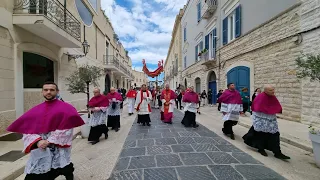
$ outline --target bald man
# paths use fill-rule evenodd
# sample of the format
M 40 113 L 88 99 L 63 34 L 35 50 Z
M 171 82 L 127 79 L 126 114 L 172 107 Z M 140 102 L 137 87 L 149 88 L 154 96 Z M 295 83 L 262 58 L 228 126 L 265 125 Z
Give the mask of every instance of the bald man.
M 100 93 L 100 89 L 96 87 L 93 91 L 94 97 L 91 98 L 88 104 L 89 108 L 90 111 L 92 115 L 89 120 L 89 126 L 91 126 L 90 133 L 88 139 L 92 144 L 93 145 L 99 142 L 99 139 L 102 134 L 105 134 L 105 139 L 109 138 L 108 137 L 108 129 L 106 125 L 107 111 L 109 104 L 108 100 L 105 96 Z
M 282 113 L 282 107 L 275 95 L 275 88 L 270 85 L 264 85 L 264 92 L 257 95 L 253 102 L 251 107 L 252 109 L 252 120 L 253 124 L 248 133 L 243 136 L 244 142 L 248 145 L 252 147 L 257 149 L 260 154 L 264 156 L 269 156 L 265 150 L 269 150 L 273 152 L 275 157 L 279 159 L 291 159 L 282 153 L 280 147 L 280 136 L 276 114 Z

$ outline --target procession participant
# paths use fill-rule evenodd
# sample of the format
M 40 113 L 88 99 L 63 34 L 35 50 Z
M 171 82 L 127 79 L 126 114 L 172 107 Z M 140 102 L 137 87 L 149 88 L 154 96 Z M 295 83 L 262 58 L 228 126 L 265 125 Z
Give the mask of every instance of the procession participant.
M 152 96 L 150 91 L 148 90 L 147 89 L 145 84 L 144 84 L 141 86 L 141 90 L 138 92 L 136 101 L 134 106 L 138 114 L 137 122 L 142 125 L 145 126 L 145 125 L 150 126 L 150 122 L 151 122 L 149 114 L 151 113 L 151 108 L 150 104 L 152 100 Z
M 113 86 L 110 90 L 110 93 L 108 93 L 107 98 L 109 100 L 108 115 L 107 127 L 112 127 L 112 130 L 114 130 L 117 132 L 119 131 L 120 127 L 120 105 L 122 101 L 122 97 L 120 93 L 116 92 L 116 90 Z
M 172 124 L 173 113 L 174 109 L 174 105 L 176 97 L 176 96 L 175 92 L 170 89 L 168 84 L 166 84 L 165 89 L 162 91 L 161 96 L 162 105 L 163 105 L 161 109 L 161 120 L 165 123 Z
M 228 89 L 224 91 L 222 95 L 219 97 L 218 102 L 223 104 L 221 106 L 221 111 L 223 114 L 224 126 L 222 129 L 223 133 L 229 137 L 233 140 L 235 139 L 234 134 L 232 128 L 234 126 L 238 123 L 239 118 L 242 113 L 243 109 L 242 100 L 239 92 L 235 90 L 235 86 L 232 82 L 228 84 Z
M 185 103 L 185 107 L 184 108 L 185 114 L 183 120 L 180 122 L 186 127 L 193 127 L 195 128 L 199 126 L 199 125 L 196 124 L 196 114 L 198 110 L 199 106 L 198 104 L 199 102 L 199 97 L 197 93 L 193 91 L 193 87 L 190 87 L 183 97 L 183 102 Z
M 291 159 L 287 156 L 282 153 L 280 147 L 280 136 L 276 113 L 282 113 L 282 109 L 281 105 L 275 95 L 275 89 L 270 85 L 266 85 L 264 88 L 264 92 L 259 94 L 254 100 L 251 107 L 253 112 L 252 117 L 253 124 L 248 133 L 243 136 L 244 142 L 248 145 L 252 147 L 257 148 L 259 153 L 264 156 L 268 156 L 265 149 L 269 150 L 273 152 L 275 157 L 279 159 Z
M 108 137 L 108 129 L 106 125 L 107 111 L 108 105 L 109 107 L 109 102 L 106 96 L 101 94 L 99 88 L 95 88 L 93 91 L 94 97 L 91 98 L 88 104 L 89 108 L 89 110 L 91 113 L 90 119 L 88 125 L 91 127 L 88 139 L 92 144 L 93 145 L 99 142 L 99 139 L 102 134 L 104 134 L 106 140 Z
M 25 168 L 25 173 L 26 175 L 25 180 L 45 180 L 43 179 L 53 180 L 60 175 L 64 175 L 67 180 L 74 180 L 73 172 L 74 170 L 73 164 L 70 159 L 71 153 L 71 147 L 73 135 L 73 128 L 78 127 L 84 124 L 84 122 L 77 112 L 75 108 L 69 104 L 56 99 L 56 96 L 59 91 L 58 86 L 53 82 L 45 82 L 42 88 L 42 93 L 46 101 L 34 107 L 20 117 L 7 128 L 7 131 L 23 134 L 24 147 L 23 152 L 27 154 L 30 153 L 30 157 Z
M 137 93 L 133 88 L 132 86 L 131 86 L 126 96 L 127 96 L 128 102 L 127 107 L 128 105 L 128 111 L 130 117 L 133 113 L 135 101 Z

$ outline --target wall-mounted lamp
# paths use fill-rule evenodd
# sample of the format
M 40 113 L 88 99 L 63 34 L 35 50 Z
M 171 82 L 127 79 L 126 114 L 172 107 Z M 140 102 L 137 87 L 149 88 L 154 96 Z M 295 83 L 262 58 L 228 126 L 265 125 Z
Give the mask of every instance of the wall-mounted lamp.
M 73 54 L 69 54 L 67 51 L 66 55 L 68 56 L 68 61 L 71 61 L 72 59 L 76 59 L 84 57 L 88 54 L 90 47 L 90 46 L 87 41 L 88 40 L 84 40 L 83 44 L 82 42 L 83 51 L 84 55 L 80 55 L 76 54 L 77 55 Z

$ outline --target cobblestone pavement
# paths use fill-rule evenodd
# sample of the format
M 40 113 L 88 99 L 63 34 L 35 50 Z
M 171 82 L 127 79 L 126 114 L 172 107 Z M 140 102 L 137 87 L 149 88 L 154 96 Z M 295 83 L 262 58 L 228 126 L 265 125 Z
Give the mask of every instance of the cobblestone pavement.
M 134 123 L 131 129 L 124 145 L 117 164 L 109 180 L 216 180 L 241 180 L 245 179 L 250 180 L 274 180 L 285 179 L 278 174 L 228 142 L 213 132 L 201 125 L 197 129 L 189 128 L 184 128 L 180 123 L 184 115 L 179 111 L 175 110 L 173 124 L 169 125 L 165 124 L 160 121 L 160 111 L 154 108 L 151 117 L 151 127 L 143 126 Z

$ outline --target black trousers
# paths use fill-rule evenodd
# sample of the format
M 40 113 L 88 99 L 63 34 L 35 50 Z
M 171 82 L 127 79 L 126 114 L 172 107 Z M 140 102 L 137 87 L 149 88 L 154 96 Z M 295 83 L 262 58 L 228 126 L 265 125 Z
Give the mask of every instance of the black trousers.
M 112 129 L 120 129 L 120 115 L 112 116 L 109 115 L 108 118 L 107 123 L 107 127 L 112 127 Z
M 232 127 L 236 125 L 237 125 L 238 121 L 227 120 L 229 121 L 225 121 L 224 124 L 224 128 L 222 129 L 223 133 L 229 135 L 234 134 Z
M 218 111 L 222 110 L 221 109 L 221 103 L 219 103 L 218 106 Z
M 243 111 L 244 113 L 247 112 L 247 111 L 249 107 L 249 103 L 243 103 Z
M 25 178 L 25 180 L 55 180 L 58 176 L 62 175 L 65 176 L 66 180 L 73 180 L 74 178 L 73 171 L 74 173 L 74 168 L 73 163 L 70 163 L 70 164 L 62 168 L 55 169 L 51 169 L 49 172 L 42 174 L 27 174 Z
M 176 107 L 177 109 L 181 109 L 181 99 L 177 99 L 176 102 Z

